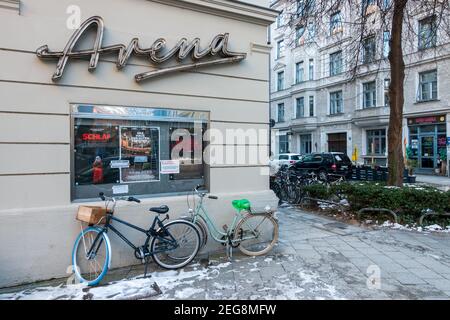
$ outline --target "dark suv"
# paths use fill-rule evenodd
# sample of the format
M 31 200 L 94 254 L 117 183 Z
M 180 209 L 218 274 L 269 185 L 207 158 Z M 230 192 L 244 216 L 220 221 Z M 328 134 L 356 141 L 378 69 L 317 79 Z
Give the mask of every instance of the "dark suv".
M 302 157 L 302 159 L 294 164 L 293 167 L 296 171 L 300 173 L 309 172 L 313 172 L 319 175 L 320 179 L 326 179 L 326 174 L 335 174 L 342 175 L 346 177 L 351 176 L 352 170 L 352 162 L 346 154 L 342 153 L 334 152 L 328 153 L 315 153 L 306 155 Z

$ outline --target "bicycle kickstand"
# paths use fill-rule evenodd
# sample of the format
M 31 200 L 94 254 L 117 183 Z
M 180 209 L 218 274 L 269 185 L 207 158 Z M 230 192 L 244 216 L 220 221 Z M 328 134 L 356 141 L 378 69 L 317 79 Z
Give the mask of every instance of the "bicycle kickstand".
M 226 245 L 226 248 L 227 260 L 230 261 L 232 260 L 232 253 L 233 247 L 231 243 L 231 241 L 228 241 Z
M 145 260 L 145 265 L 144 274 L 144 278 L 147 278 L 147 274 L 148 266 L 150 258 L 151 257 L 146 257 Z M 148 276 L 151 277 L 151 276 L 152 275 Z

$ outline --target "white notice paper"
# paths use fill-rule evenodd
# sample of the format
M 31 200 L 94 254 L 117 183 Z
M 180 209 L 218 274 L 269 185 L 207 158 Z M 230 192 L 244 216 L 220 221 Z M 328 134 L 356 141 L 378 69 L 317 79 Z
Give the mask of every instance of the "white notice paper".
M 116 185 L 112 187 L 113 194 L 127 194 L 129 191 L 128 185 Z

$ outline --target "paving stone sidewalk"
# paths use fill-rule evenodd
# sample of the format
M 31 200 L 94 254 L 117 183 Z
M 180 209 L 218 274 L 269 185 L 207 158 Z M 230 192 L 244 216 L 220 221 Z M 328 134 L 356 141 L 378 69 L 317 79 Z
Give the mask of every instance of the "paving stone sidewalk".
M 364 299 L 450 299 L 450 235 L 412 232 L 388 229 L 370 230 L 334 221 L 324 217 L 290 208 L 284 208 L 278 214 L 280 229 L 280 241 L 274 251 L 268 256 L 254 258 L 241 255 L 237 250 L 232 262 L 215 274 L 210 275 L 209 279 L 204 279 L 163 291 L 163 295 L 154 299 L 176 298 L 176 294 L 186 287 L 201 288 L 205 290 L 188 297 L 192 299 Z M 209 256 L 213 266 L 224 262 L 223 257 Z M 376 278 L 378 270 L 380 277 Z
M 179 271 L 163 271 L 152 265 L 153 279 L 160 287 L 162 294 L 147 298 L 152 299 L 349 299 L 450 299 L 450 234 L 422 233 L 389 229 L 371 230 L 334 221 L 325 217 L 290 208 L 280 208 L 278 215 L 280 226 L 280 239 L 278 244 L 269 255 L 260 257 L 249 257 L 242 255 L 237 248 L 231 262 L 224 258 L 225 251 L 212 255 L 200 255 L 196 262 Z M 141 275 L 143 271 L 141 266 L 109 271 L 107 282 Z M 23 288 L 0 290 L 0 293 L 23 290 Z M 44 284 L 31 284 L 24 289 L 31 289 Z M 59 281 L 45 284 L 55 285 L 63 282 Z

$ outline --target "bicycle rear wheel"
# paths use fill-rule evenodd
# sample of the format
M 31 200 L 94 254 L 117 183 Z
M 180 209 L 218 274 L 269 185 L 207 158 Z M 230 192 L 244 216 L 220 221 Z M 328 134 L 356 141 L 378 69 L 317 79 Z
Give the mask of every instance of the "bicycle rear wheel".
M 192 223 L 198 228 L 200 235 L 201 239 L 200 250 L 207 244 L 208 238 L 208 229 L 206 224 L 202 218 L 197 218 L 195 223 L 193 222 L 193 218 L 191 217 L 184 217 L 180 219 L 182 219 L 188 221 Z
M 270 251 L 278 240 L 278 233 L 279 231 L 278 224 L 271 214 L 247 214 L 238 224 L 234 236 L 234 241 L 239 243 L 239 248 L 245 255 L 255 256 L 264 255 Z
M 73 270 L 78 280 L 90 286 L 97 285 L 105 275 L 109 267 L 111 256 L 109 238 L 100 228 L 90 227 L 80 233 L 75 242 L 72 254 L 72 260 Z
M 199 251 L 202 240 L 198 230 L 196 226 L 190 222 L 183 220 L 176 220 L 166 224 L 158 232 L 159 236 L 153 238 L 151 244 L 152 257 L 157 264 L 163 268 L 168 269 L 176 269 L 184 267 L 192 261 Z

